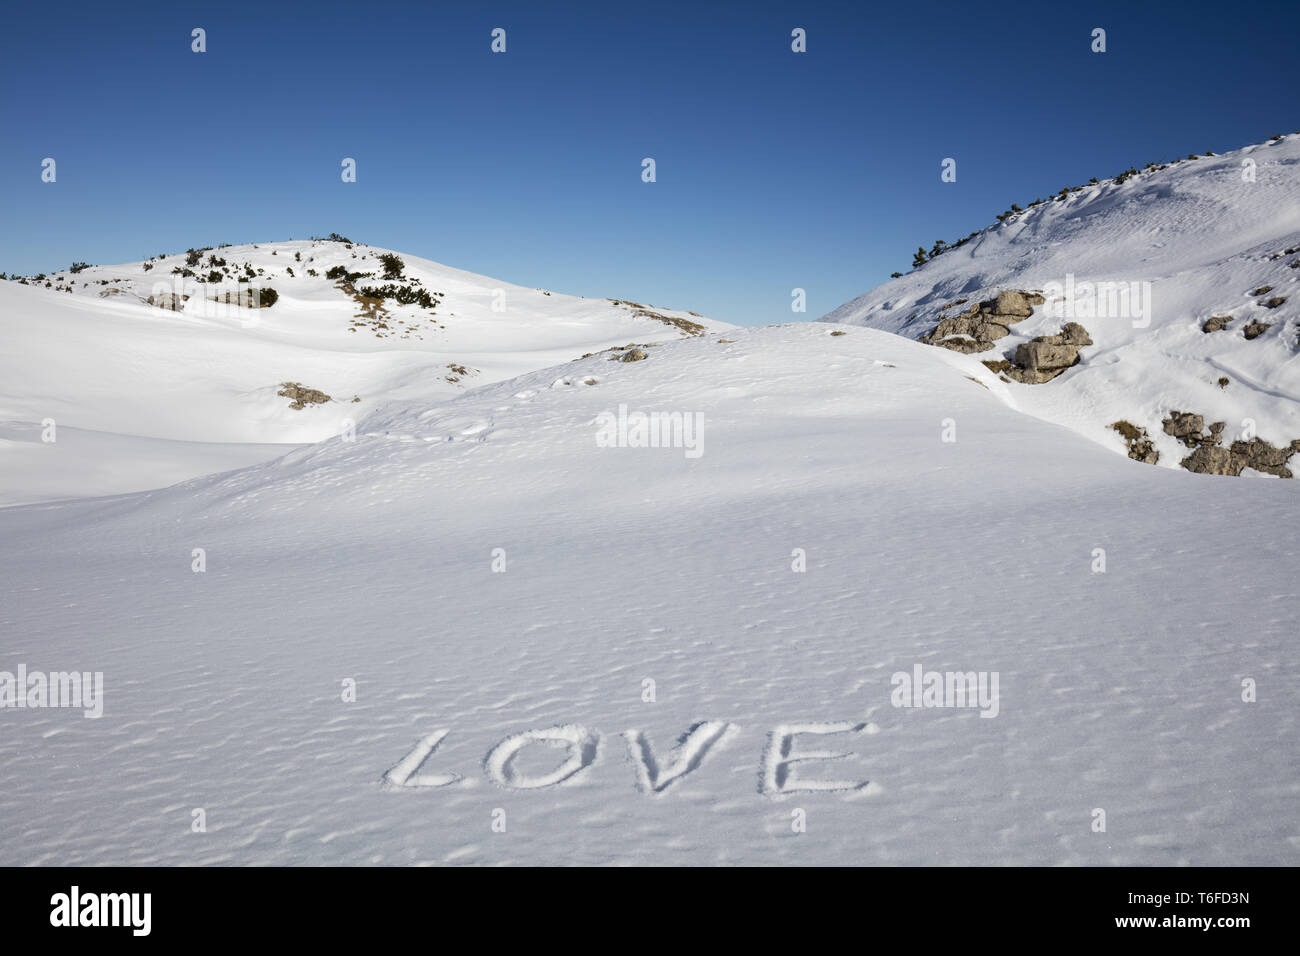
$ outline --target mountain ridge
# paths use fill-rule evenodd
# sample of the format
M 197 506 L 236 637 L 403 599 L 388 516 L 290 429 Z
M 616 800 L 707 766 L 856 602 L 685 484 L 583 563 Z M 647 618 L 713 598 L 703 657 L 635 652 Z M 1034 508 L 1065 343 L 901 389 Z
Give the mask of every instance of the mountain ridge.
M 1223 154 L 1183 161 L 1123 179 L 1098 182 L 1015 214 L 977 234 L 977 238 L 836 308 L 817 321 L 872 327 L 974 354 L 1009 385 L 1008 398 L 1025 412 L 1065 425 L 1118 452 L 1132 451 L 1117 425 L 1125 423 L 1144 432 L 1160 465 L 1232 473 L 1225 441 L 1265 440 L 1282 449 L 1300 437 L 1300 137 L 1292 134 Z M 1043 298 L 1005 325 L 985 306 L 1006 291 Z M 1177 416 L 1191 414 L 1219 426 L 1217 443 L 1205 432 L 1177 434 Z M 1073 344 L 1076 349 L 1059 353 L 1060 364 L 1039 371 L 1024 365 L 1026 357 Z M 1070 320 L 1091 340 L 1084 346 L 1060 340 Z

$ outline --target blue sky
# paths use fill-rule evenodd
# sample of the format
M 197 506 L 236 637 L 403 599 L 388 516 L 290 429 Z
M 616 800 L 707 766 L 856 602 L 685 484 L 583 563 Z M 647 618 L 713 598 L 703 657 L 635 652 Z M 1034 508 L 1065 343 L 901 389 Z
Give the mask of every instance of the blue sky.
M 864 3 L 424 3 L 8 3 L 0 39 L 0 271 L 33 273 L 85 262 L 122 262 L 197 246 L 341 234 L 520 284 L 684 309 L 746 325 L 814 318 L 909 267 L 913 250 L 984 227 L 1009 205 L 1150 161 L 1233 148 L 1300 128 L 1294 45 L 1300 30 L 1300 4 L 915 3 L 878 7 Z M 807 314 L 791 314 L 791 289 L 807 290 Z M 340 181 L 342 157 L 357 159 L 357 183 Z M 508 31 L 505 55 L 488 49 L 495 26 Z M 190 52 L 192 28 L 207 30 L 207 53 Z M 1094 26 L 1107 30 L 1107 53 L 1089 50 Z M 44 157 L 57 159 L 57 183 L 39 179 Z M 790 51 L 794 27 L 806 29 L 808 53 Z M 939 180 L 944 157 L 957 159 L 957 182 Z M 656 159 L 657 183 L 641 182 L 642 158 Z

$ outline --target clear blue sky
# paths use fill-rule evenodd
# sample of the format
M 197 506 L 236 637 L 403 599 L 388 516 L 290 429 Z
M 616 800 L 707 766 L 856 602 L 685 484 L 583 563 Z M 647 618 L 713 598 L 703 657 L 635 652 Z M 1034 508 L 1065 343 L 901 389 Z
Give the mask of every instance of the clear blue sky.
M 0 271 L 46 272 L 79 260 L 119 263 L 198 246 L 341 234 L 528 286 L 677 307 L 745 325 L 813 318 L 908 268 L 914 248 L 981 229 L 1009 205 L 1129 167 L 1207 150 L 1220 152 L 1300 128 L 1297 3 L 801 3 L 333 2 L 309 3 L 8 3 L 0 23 Z M 807 315 L 789 311 L 793 287 L 807 289 Z M 792 28 L 807 29 L 808 53 L 790 52 Z M 357 159 L 358 182 L 340 182 L 342 157 Z M 493 27 L 507 29 L 507 53 L 489 52 Z M 1107 29 L 1107 53 L 1090 52 L 1092 28 Z M 42 158 L 57 159 L 57 183 L 40 182 Z M 958 160 L 956 184 L 939 181 L 944 157 Z M 190 52 L 193 27 L 207 29 L 207 53 Z M 658 182 L 641 182 L 641 159 L 656 159 Z

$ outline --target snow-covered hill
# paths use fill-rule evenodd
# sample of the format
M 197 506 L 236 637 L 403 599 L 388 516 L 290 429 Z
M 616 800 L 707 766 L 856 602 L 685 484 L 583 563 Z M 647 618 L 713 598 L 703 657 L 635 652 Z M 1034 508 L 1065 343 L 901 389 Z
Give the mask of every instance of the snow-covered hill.
M 1296 332 L 1300 136 L 1086 187 L 1025 211 L 827 317 L 839 321 L 738 330 L 685 313 L 523 289 L 340 239 L 229 247 L 0 285 L 0 504 L 0 655 L 0 864 L 648 863 L 1295 864 L 1300 858 L 1300 663 L 1295 648 L 1296 482 L 1240 482 L 1137 464 L 1101 445 L 1171 466 L 1192 455 L 1209 471 L 1284 471 L 1300 422 Z M 1047 312 L 1081 282 L 1135 280 L 1121 314 Z M 69 671 L 102 676 L 102 694 L 72 707 L 46 706 Z
M 437 400 L 393 401 L 363 421 L 353 442 L 337 437 L 240 471 L 119 498 L 0 509 L 1 670 L 103 672 L 102 718 L 86 720 L 79 709 L 0 709 L 0 863 L 662 863 L 1287 864 L 1298 862 L 1300 679 L 1295 642 L 1295 483 L 1255 482 L 1245 503 L 1238 482 L 1136 465 L 1061 427 L 1013 411 L 998 393 L 1003 383 L 972 381 L 976 359 L 879 331 L 808 323 L 672 340 L 631 363 L 605 353 Z M 900 707 L 898 676 L 917 672 L 997 677 L 996 702 Z M 662 424 L 660 447 L 638 447 Z
M 917 339 L 934 335 L 993 367 L 987 379 L 1013 408 L 1061 424 L 1113 449 L 1173 467 L 1190 458 L 1189 466 L 1219 473 L 1236 471 L 1243 461 L 1284 460 L 1300 434 L 1300 133 L 1221 155 L 1199 156 L 1065 191 L 1009 216 L 906 274 L 834 310 L 821 321 L 879 328 Z M 969 310 L 1012 290 L 1044 295 L 1030 317 L 997 314 L 991 306 L 971 320 Z M 1086 329 L 1087 346 L 1054 339 L 1071 320 Z M 1038 336 L 1048 338 L 1036 352 L 1020 350 Z M 1032 368 L 1033 359 L 1044 359 L 1048 367 Z
M 389 401 L 415 398 L 431 400 L 613 346 L 664 341 L 730 326 L 687 313 L 609 299 L 587 299 L 516 286 L 398 253 L 346 241 L 306 240 L 204 249 L 116 266 L 94 266 L 0 283 L 0 505 L 142 490 L 279 456 L 289 443 L 314 442 L 340 433 Z M 332 400 L 291 408 L 296 396 L 284 383 L 295 383 Z M 385 254 L 399 257 L 399 275 L 386 278 Z M 259 291 L 259 304 L 277 296 L 270 307 L 249 308 L 251 288 Z

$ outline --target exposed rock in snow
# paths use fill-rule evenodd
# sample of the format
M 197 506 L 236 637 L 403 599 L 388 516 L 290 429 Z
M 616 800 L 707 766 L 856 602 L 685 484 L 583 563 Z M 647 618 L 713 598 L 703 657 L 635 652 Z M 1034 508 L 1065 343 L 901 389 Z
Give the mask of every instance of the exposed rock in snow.
M 920 341 L 967 354 L 986 351 L 994 346 L 995 342 L 1007 336 L 1012 325 L 1030 316 L 1035 306 L 1045 301 L 1042 295 L 1015 290 L 1003 290 L 994 298 L 973 304 L 967 312 L 954 317 L 942 318 L 932 331 L 920 337 Z

